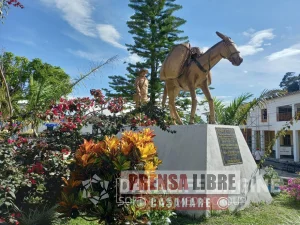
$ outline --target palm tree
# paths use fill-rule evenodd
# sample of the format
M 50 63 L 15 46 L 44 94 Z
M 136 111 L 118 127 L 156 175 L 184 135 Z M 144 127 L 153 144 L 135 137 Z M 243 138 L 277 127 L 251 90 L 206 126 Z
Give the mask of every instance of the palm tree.
M 36 130 L 41 122 L 41 121 L 38 116 L 39 113 L 43 112 L 48 105 L 51 101 L 60 97 L 61 96 L 56 96 L 56 93 L 61 93 L 56 91 L 54 86 L 48 84 L 50 83 L 46 80 L 34 80 L 32 75 L 31 74 L 30 78 L 28 90 L 28 94 L 27 94 L 26 98 L 28 101 L 25 110 L 28 114 L 29 118 L 27 118 L 30 122 L 35 135 L 37 136 L 37 130 Z
M 227 106 L 221 100 L 214 98 L 216 121 L 218 124 L 227 125 L 232 125 L 236 126 L 241 125 L 245 125 L 250 112 L 256 107 L 260 107 L 261 108 L 265 105 L 266 101 L 272 98 L 284 95 L 286 91 L 274 89 L 275 90 L 264 90 L 260 95 L 260 96 L 251 100 L 254 94 L 246 93 L 241 95 L 237 97 Z

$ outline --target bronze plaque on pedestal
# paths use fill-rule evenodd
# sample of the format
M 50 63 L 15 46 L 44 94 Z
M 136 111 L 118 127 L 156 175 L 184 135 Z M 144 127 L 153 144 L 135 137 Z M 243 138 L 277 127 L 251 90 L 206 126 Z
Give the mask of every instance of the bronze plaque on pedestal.
M 243 163 L 240 151 L 235 132 L 234 128 L 224 128 L 216 127 L 216 133 L 218 138 L 219 146 L 220 148 L 223 161 L 223 164 L 226 166 L 232 165 L 241 164 Z

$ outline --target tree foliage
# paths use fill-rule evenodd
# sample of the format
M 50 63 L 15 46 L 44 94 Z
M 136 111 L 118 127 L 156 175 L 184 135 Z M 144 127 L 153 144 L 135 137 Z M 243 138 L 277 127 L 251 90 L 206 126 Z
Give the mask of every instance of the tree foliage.
M 5 17 L 6 14 L 7 16 L 10 6 L 19 7 L 23 9 L 25 7 L 17 0 L 0 0 L 0 20 L 2 20 L 2 24 Z
M 64 70 L 59 67 L 45 63 L 40 59 L 33 59 L 31 61 L 24 57 L 16 56 L 10 52 L 6 52 L 0 57 L 0 61 L 2 66 L 2 72 L 5 78 L 6 79 L 1 79 L 0 97 L 4 95 L 8 88 L 8 95 L 10 96 L 13 109 L 14 109 L 12 115 L 8 114 L 8 102 L 1 99 L 0 106 L 4 118 L 11 116 L 18 117 L 29 120 L 35 127 L 38 123 L 38 114 L 46 110 L 50 102 L 58 100 L 62 96 L 69 94 L 72 90 L 70 76 L 64 72 Z M 7 84 L 7 88 L 4 84 L 5 81 Z M 20 104 L 22 100 L 24 104 Z
M 267 100 L 275 96 L 280 96 L 285 93 L 277 90 L 264 90 L 258 98 L 253 98 L 253 94 L 247 93 L 241 95 L 235 98 L 229 105 L 225 105 L 221 100 L 214 98 L 216 120 L 218 124 L 227 125 L 233 125 L 237 126 L 240 125 L 244 125 L 247 123 L 247 119 L 251 110 L 257 107 L 264 107 Z
M 130 53 L 142 58 L 142 61 L 135 63 L 129 63 L 127 68 L 128 74 L 125 76 L 114 75 L 109 77 L 111 79 L 110 86 L 114 91 L 113 93 L 106 90 L 108 96 L 122 96 L 132 100 L 132 95 L 135 93 L 134 82 L 137 75 L 137 69 L 146 68 L 150 70 L 149 79 L 149 86 L 150 100 L 153 104 L 161 92 L 162 84 L 158 78 L 160 66 L 167 54 L 175 43 L 186 41 L 188 37 L 180 35 L 184 32 L 178 28 L 186 22 L 186 21 L 174 15 L 174 13 L 182 8 L 182 6 L 175 4 L 175 0 L 130 0 L 129 7 L 134 10 L 134 14 L 130 18 L 127 24 L 129 28 L 129 33 L 133 35 L 133 44 L 126 44 Z
M 284 76 L 282 80 L 279 85 L 280 87 L 289 92 L 299 91 L 300 89 L 300 74 L 298 75 L 295 74 L 295 72 L 287 72 Z

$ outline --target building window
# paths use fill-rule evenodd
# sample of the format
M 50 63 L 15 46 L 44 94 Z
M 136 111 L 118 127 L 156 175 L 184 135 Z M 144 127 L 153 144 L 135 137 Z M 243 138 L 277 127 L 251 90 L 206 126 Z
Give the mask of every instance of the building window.
M 296 112 L 296 116 L 298 116 L 299 118 L 297 119 L 300 119 L 300 112 L 300 108 L 297 108 Z
M 290 106 L 282 106 L 284 107 L 279 107 L 278 110 L 277 117 L 277 121 L 288 121 L 292 119 L 292 107 Z
M 261 122 L 267 122 L 267 109 L 262 109 L 261 112 Z
M 284 136 L 283 139 L 283 146 L 291 146 L 291 135 L 288 134 Z

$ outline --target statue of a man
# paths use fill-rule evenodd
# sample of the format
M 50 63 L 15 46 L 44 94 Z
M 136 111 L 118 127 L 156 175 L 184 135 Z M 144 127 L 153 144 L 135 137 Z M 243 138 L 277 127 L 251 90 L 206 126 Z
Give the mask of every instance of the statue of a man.
M 139 76 L 136 78 L 135 83 L 136 93 L 134 99 L 136 103 L 136 107 L 140 106 L 140 104 L 145 103 L 149 101 L 148 96 L 148 81 L 146 77 L 148 70 L 144 69 L 141 69 L 138 74 Z

